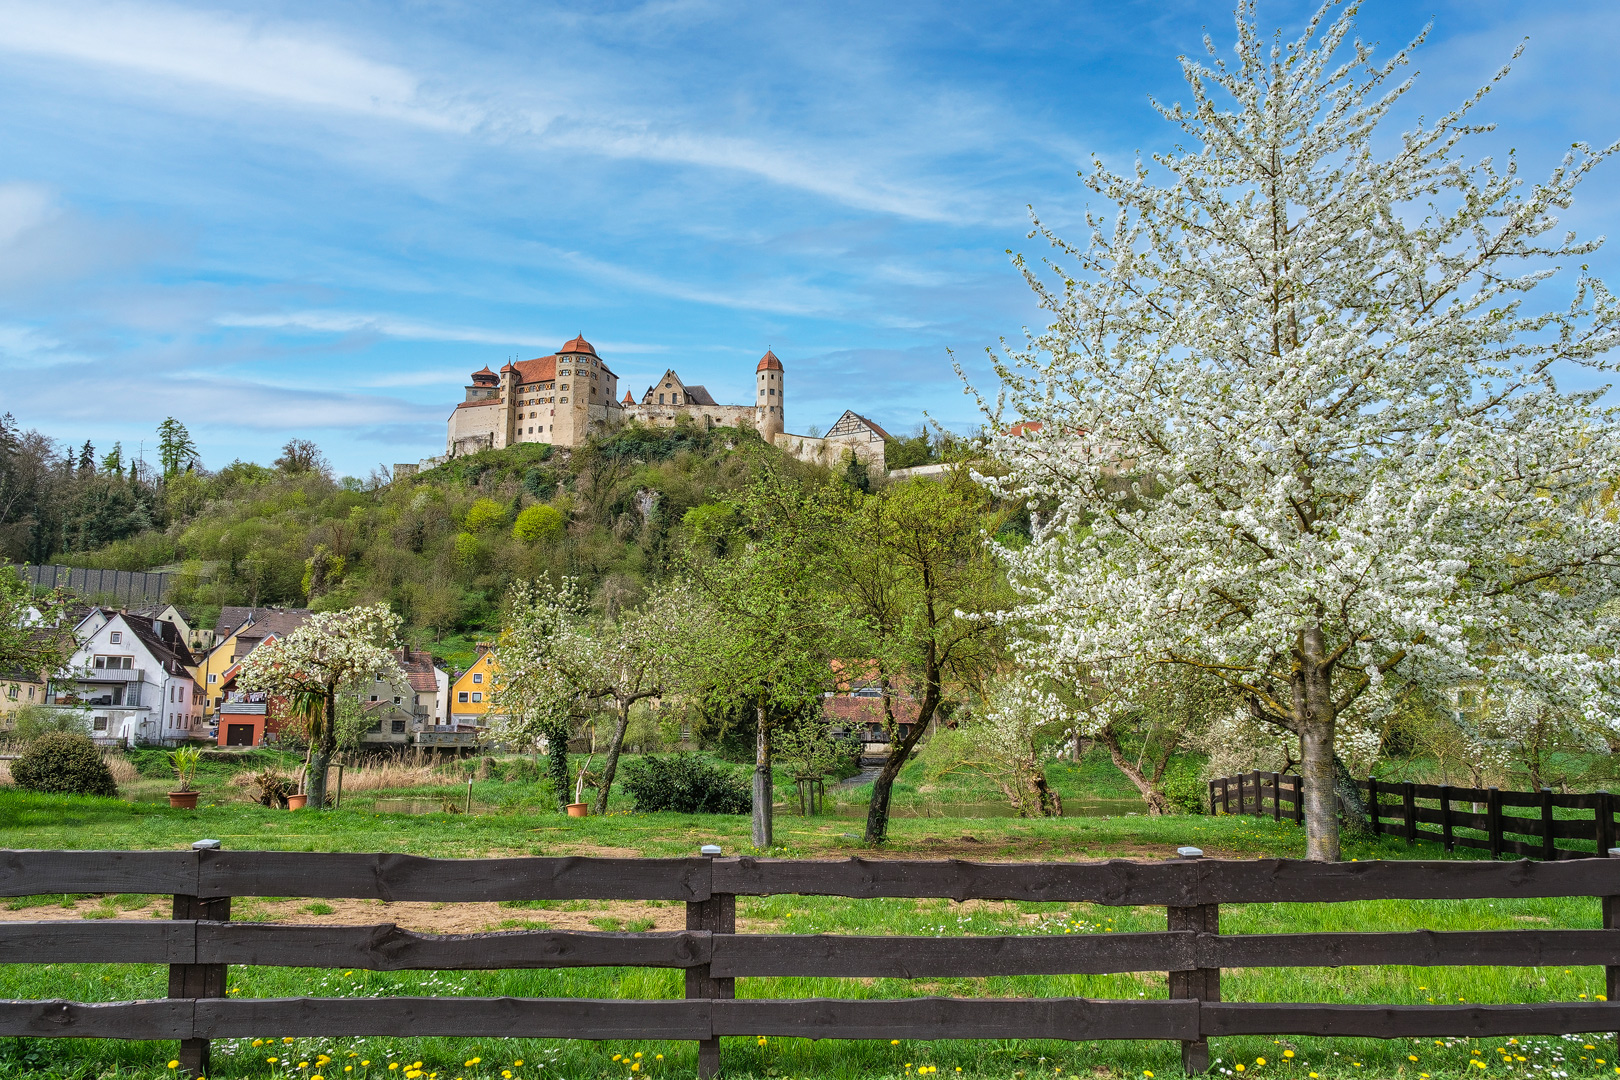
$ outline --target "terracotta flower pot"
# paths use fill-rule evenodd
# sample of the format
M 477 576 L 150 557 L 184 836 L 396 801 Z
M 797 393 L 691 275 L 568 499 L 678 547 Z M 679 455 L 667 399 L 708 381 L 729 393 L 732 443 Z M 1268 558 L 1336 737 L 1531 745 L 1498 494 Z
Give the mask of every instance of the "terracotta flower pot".
M 582 802 L 567 804 L 566 810 L 569 817 L 583 818 L 588 816 L 589 808 L 589 804 Z
M 200 792 L 194 791 L 183 791 L 181 792 L 169 792 L 168 797 L 171 808 L 195 809 Z
M 294 794 L 288 796 L 288 810 L 294 810 L 301 809 L 306 806 L 309 796 L 306 794 Z

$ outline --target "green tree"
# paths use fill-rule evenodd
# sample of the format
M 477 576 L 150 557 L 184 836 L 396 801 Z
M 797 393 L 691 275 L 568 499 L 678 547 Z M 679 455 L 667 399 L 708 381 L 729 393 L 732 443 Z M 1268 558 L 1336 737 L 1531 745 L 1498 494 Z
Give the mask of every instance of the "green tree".
M 0 566 L 0 672 L 49 677 L 60 674 L 76 647 L 72 621 L 67 606 L 71 597 L 59 591 L 35 596 L 29 585 L 11 568 Z
M 113 475 L 119 479 L 123 478 L 125 465 L 123 457 L 121 442 L 115 442 L 114 446 L 102 459 L 100 466 L 101 472 Z
M 983 538 L 998 532 L 1002 516 L 966 468 L 957 467 L 938 478 L 916 478 L 889 485 L 870 496 L 849 491 L 839 497 L 823 555 L 834 583 L 856 618 L 869 631 L 867 654 L 855 663 L 873 667 L 882 690 L 883 716 L 891 748 L 873 785 L 864 841 L 878 845 L 886 840 L 893 783 L 934 720 L 949 686 L 983 677 L 1001 659 L 998 610 L 1008 602 L 1003 577 Z M 902 694 L 915 702 L 917 713 L 909 731 L 902 739 L 894 706 Z
M 158 427 L 159 444 L 158 449 L 163 478 L 167 480 L 183 472 L 191 470 L 199 463 L 199 455 L 195 444 L 186 427 L 172 416 L 165 419 Z
M 689 547 L 691 572 L 711 611 L 694 629 L 687 689 L 695 704 L 722 713 L 739 699 L 751 701 L 757 723 L 753 785 L 752 843 L 765 851 L 773 844 L 772 721 L 812 706 L 832 680 L 832 662 L 855 635 L 845 601 L 826 587 L 820 557 L 829 531 L 828 500 L 815 490 L 807 490 L 777 469 L 767 466 L 758 480 L 733 501 L 740 529 L 724 557 L 714 556 L 710 544 L 693 541 Z

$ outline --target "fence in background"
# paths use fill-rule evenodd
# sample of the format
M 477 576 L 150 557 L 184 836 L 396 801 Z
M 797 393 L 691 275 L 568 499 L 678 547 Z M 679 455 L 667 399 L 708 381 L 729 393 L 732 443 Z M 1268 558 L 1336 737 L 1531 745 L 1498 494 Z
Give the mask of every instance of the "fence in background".
M 7 564 L 23 578 L 37 587 L 67 589 L 88 598 L 113 597 L 127 606 L 161 603 L 176 575 L 170 573 L 157 573 L 94 569 L 53 565 Z
M 1503 863 L 1479 861 L 1231 861 L 1188 858 L 1075 864 L 884 860 L 517 858 L 446 860 L 394 854 L 226 852 L 211 841 L 194 851 L 0 851 L 0 896 L 112 892 L 174 895 L 172 920 L 0 923 L 0 963 L 168 963 L 169 999 L 88 1004 L 61 1000 L 0 1001 L 0 1035 L 182 1040 L 181 1061 L 193 1076 L 209 1072 L 209 1039 L 256 1036 L 430 1036 L 692 1040 L 698 1043 L 699 1076 L 714 1075 L 725 1035 L 860 1039 L 1168 1039 L 1180 1041 L 1187 1072 L 1207 1069 L 1210 1038 L 1229 1035 L 1326 1035 L 1386 1038 L 1588 1033 L 1620 1030 L 1620 1001 L 1484 1005 L 1374 1005 L 1223 1002 L 1220 971 L 1228 967 L 1605 965 L 1609 998 L 1620 998 L 1620 859 Z M 735 897 L 779 894 L 1038 901 L 1166 908 L 1164 932 L 937 937 L 736 934 Z M 670 933 L 505 932 L 464 935 L 417 934 L 391 925 L 309 926 L 230 922 L 231 898 L 291 894 L 311 897 L 443 902 L 599 899 L 684 901 L 687 930 Z M 399 971 L 652 966 L 685 972 L 685 1000 L 429 997 L 252 999 L 227 996 L 230 964 Z M 1545 929 L 1232 935 L 1219 933 L 1220 904 L 1552 897 L 1602 896 L 1602 930 Z M 735 999 L 736 978 L 779 976 L 926 979 L 1032 974 L 1095 974 L 1167 971 L 1169 999 Z
M 1606 852 L 1617 843 L 1617 797 L 1607 792 L 1560 794 L 1546 788 L 1534 793 L 1375 780 L 1356 783 L 1365 796 L 1370 827 L 1375 834 L 1400 836 L 1414 843 L 1420 839 L 1440 842 L 1448 852 L 1460 846 L 1488 851 L 1493 859 L 1507 854 L 1544 860 L 1587 858 Z M 1303 821 L 1302 781 L 1298 776 L 1253 772 L 1209 781 L 1211 813 L 1252 815 Z M 1577 848 L 1559 844 L 1560 840 L 1586 841 L 1591 845 Z M 1508 811 L 1530 809 L 1529 814 Z

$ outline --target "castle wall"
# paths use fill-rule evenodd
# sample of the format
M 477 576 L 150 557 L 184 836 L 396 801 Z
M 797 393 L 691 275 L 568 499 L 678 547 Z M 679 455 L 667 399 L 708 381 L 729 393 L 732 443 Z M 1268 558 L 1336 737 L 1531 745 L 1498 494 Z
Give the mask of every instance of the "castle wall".
M 758 411 L 753 406 L 703 405 L 679 406 L 636 404 L 622 407 L 623 422 L 636 421 L 649 426 L 673 426 L 680 415 L 689 416 L 699 427 L 730 426 L 758 426 Z
M 852 453 L 880 475 L 885 472 L 884 442 L 880 440 L 873 441 L 864 435 L 824 438 L 778 432 L 773 439 L 773 445 L 799 460 L 831 467 L 838 465 L 846 452 Z
M 486 449 L 497 449 L 506 446 L 507 410 L 504 404 L 497 403 L 454 409 L 448 425 L 447 452 L 451 457 Z

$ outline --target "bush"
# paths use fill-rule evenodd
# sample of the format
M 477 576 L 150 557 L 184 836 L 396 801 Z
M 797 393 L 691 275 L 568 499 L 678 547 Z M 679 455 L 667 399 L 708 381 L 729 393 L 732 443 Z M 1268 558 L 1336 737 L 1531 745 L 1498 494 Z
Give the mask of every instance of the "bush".
M 513 530 L 514 537 L 523 541 L 533 543 L 542 541 L 551 542 L 563 534 L 566 524 L 565 516 L 553 506 L 543 504 L 527 507 L 518 514 Z
M 1207 812 L 1207 781 L 1201 777 L 1200 763 L 1196 760 L 1182 759 L 1172 761 L 1163 779 L 1163 792 L 1175 812 L 1186 814 L 1202 814 Z
M 43 793 L 115 796 L 118 791 L 111 772 L 94 743 L 87 736 L 64 733 L 53 733 L 40 736 L 11 764 L 11 774 L 19 787 Z
M 749 779 L 693 754 L 678 753 L 671 755 L 642 757 L 627 762 L 624 767 L 624 788 L 634 799 L 636 812 L 657 812 L 746 814 L 751 812 L 752 798 Z
M 26 746 L 44 735 L 61 733 L 87 735 L 90 730 L 90 720 L 87 714 L 73 710 L 30 703 L 14 711 L 12 729 L 7 733 L 12 741 Z

